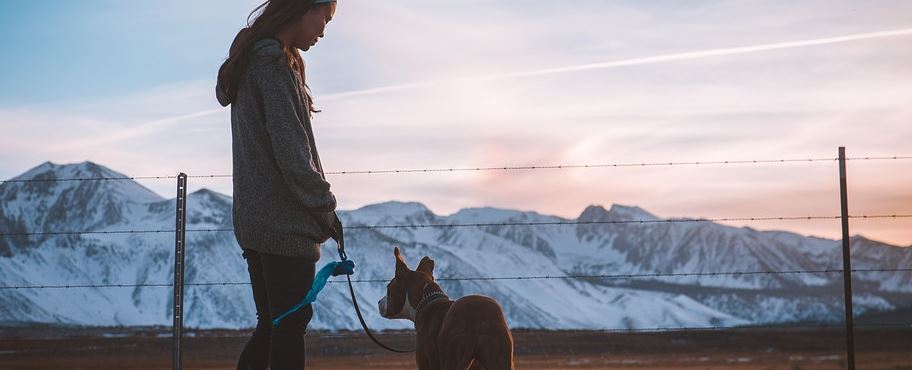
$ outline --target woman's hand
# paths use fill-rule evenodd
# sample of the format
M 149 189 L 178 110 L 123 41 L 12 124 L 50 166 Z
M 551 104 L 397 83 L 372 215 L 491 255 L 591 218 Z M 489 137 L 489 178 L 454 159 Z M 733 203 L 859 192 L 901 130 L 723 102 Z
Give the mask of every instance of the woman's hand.
M 314 218 L 319 226 L 322 234 L 328 238 L 336 238 L 341 227 L 341 221 L 338 221 L 338 217 L 334 211 L 328 212 L 311 212 L 311 214 Z

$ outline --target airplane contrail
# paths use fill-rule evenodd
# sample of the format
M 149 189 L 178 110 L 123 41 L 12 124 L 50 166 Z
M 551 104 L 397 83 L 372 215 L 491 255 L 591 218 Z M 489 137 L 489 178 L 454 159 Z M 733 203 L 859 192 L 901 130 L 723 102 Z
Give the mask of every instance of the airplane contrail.
M 605 62 L 593 63 L 527 71 L 431 81 L 394 85 L 325 95 L 320 98 L 321 101 L 334 100 L 350 97 L 434 86 L 445 84 L 498 80 L 602 69 L 642 65 L 729 55 L 744 54 L 767 51 L 833 44 L 872 39 L 912 35 L 912 28 L 849 35 L 826 38 L 764 44 L 740 47 L 711 49 L 689 52 L 669 54 Z
M 194 118 L 202 117 L 215 114 L 223 111 L 223 109 L 210 109 L 208 110 L 177 116 L 158 119 L 141 123 L 102 135 L 94 136 L 87 140 L 78 141 L 58 146 L 53 149 L 56 151 L 87 148 L 120 141 L 152 134 L 179 122 Z
M 873 39 L 887 38 L 912 35 L 912 28 L 900 29 L 840 36 L 834 37 L 726 48 L 709 49 L 689 52 L 667 54 L 645 57 L 559 67 L 510 73 L 495 74 L 401 84 L 322 95 L 318 101 L 333 101 L 353 97 L 405 90 L 423 88 L 455 83 L 473 82 L 499 80 L 604 69 L 695 59 L 786 49 L 825 45 Z M 157 120 L 146 123 L 152 126 L 158 126 L 172 124 L 182 120 L 218 113 L 224 109 L 214 109 L 175 117 Z

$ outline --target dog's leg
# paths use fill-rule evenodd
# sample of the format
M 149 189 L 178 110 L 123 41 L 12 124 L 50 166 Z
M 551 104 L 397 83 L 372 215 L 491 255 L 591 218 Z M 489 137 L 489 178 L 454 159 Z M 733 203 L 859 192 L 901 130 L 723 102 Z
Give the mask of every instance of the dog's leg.
M 440 350 L 441 370 L 467 370 L 473 364 L 474 352 L 476 345 L 476 341 L 467 337 L 463 340 L 451 340 L 443 346 L 437 347 L 444 350 Z
M 416 360 L 417 366 L 419 370 L 440 370 L 439 365 L 440 367 L 439 361 L 436 361 L 424 351 L 420 347 L 416 352 Z
M 441 359 L 441 370 L 466 370 L 473 365 L 474 360 L 471 354 L 455 354 L 450 355 L 443 355 Z
M 483 365 L 486 370 L 514 370 L 513 355 L 513 342 L 511 334 L 507 332 L 494 336 L 482 336 L 479 342 L 477 361 Z

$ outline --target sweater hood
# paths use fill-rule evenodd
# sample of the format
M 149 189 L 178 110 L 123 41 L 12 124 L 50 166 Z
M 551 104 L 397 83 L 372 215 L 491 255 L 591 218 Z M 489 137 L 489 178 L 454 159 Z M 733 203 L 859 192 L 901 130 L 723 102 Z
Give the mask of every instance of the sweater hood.
M 259 56 L 277 56 L 283 54 L 281 42 L 273 38 L 264 38 L 254 43 L 253 50 L 254 55 Z M 215 88 L 216 98 L 221 106 L 226 107 L 231 104 L 231 102 L 226 91 L 227 91 L 221 79 L 217 78 L 217 83 Z M 224 68 L 224 62 L 222 66 Z

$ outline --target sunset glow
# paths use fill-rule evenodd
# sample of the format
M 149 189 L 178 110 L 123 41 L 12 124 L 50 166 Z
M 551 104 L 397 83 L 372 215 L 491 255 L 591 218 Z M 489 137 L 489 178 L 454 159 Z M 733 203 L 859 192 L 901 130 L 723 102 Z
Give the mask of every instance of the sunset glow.
M 912 47 L 912 2 L 874 1 L 861 8 L 854 1 L 676 3 L 579 1 L 572 6 L 554 1 L 498 1 L 348 0 L 341 2 L 322 42 L 304 56 L 319 113 L 315 118 L 316 137 L 326 171 L 795 159 L 836 157 L 838 146 L 846 146 L 849 157 L 912 156 Z M 218 106 L 213 93 L 215 75 L 233 36 L 257 1 L 230 0 L 215 8 L 171 0 L 151 5 L 128 2 L 94 1 L 58 7 L 35 1 L 3 6 L 0 40 L 18 51 L 4 57 L 0 104 L 0 178 L 9 179 L 47 160 L 62 164 L 90 160 L 132 176 L 231 173 L 230 112 Z M 329 178 L 343 210 L 389 200 L 420 201 L 440 215 L 471 207 L 503 207 L 576 218 L 587 205 L 633 204 L 662 217 L 839 216 L 838 167 L 835 161 L 808 162 L 336 175 Z M 912 215 L 912 159 L 852 160 L 848 164 L 851 215 Z M 902 246 L 912 245 L 912 218 L 853 220 L 851 233 Z M 838 220 L 729 222 L 762 230 L 777 229 L 830 238 L 840 237 Z M 205 187 L 231 195 L 231 180 L 191 179 L 191 190 Z M 174 185 L 166 180 L 140 181 L 163 196 L 172 197 Z M 54 17 L 54 25 L 22 23 L 40 13 Z M 63 46 L 47 55 L 47 26 Z M 50 59 L 70 64 L 65 67 L 43 62 Z

